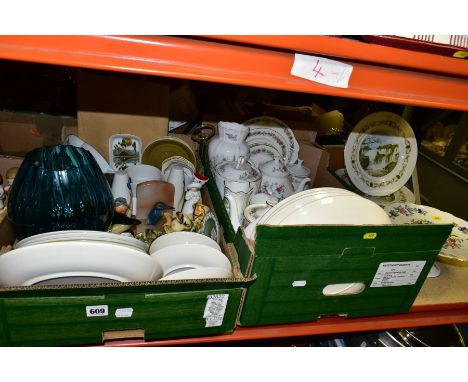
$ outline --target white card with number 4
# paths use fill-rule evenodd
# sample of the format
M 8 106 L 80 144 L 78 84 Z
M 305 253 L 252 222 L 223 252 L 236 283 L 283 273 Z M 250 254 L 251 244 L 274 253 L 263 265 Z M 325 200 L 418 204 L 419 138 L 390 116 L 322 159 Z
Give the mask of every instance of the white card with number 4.
M 299 54 L 296 52 L 293 66 L 290 74 L 326 85 L 343 88 L 348 88 L 348 83 L 353 69 L 352 65 L 347 64 L 337 61 L 315 56 Z

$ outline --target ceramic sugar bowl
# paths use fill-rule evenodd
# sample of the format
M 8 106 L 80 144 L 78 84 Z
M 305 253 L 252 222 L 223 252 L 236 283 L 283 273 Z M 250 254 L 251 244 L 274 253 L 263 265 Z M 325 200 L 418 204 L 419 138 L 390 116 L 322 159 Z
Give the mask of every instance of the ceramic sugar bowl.
M 226 161 L 219 164 L 215 167 L 216 184 L 222 198 L 224 197 L 224 191 L 227 186 L 232 192 L 248 192 L 252 189 L 252 195 L 257 193 L 261 177 L 260 171 L 244 159 L 246 158 L 242 156 L 235 161 Z
M 291 175 L 287 167 L 279 157 L 275 157 L 275 158 L 261 165 L 260 169 L 262 176 L 259 192 L 271 195 L 281 200 L 286 198 L 296 192 L 303 191 L 305 186 L 311 180 L 307 178 L 302 179 L 295 188 L 293 184 Z

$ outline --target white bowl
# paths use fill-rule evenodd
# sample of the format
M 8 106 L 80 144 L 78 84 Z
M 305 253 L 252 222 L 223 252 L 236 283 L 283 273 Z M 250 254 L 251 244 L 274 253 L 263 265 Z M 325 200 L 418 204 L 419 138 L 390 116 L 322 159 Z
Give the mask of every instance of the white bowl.
M 129 166 L 126 170 L 127 173 L 131 179 L 131 183 L 138 184 L 146 181 L 155 180 L 162 180 L 163 175 L 160 169 L 159 169 L 154 166 L 143 164 L 139 165 Z
M 163 270 L 163 277 L 166 277 L 172 274 L 186 270 L 205 267 L 218 267 L 230 270 L 232 269 L 229 259 L 219 250 L 200 244 L 175 244 L 161 249 L 151 254 L 150 257 L 154 258 L 161 266 Z
M 149 253 L 151 254 L 159 250 L 170 246 L 177 245 L 187 245 L 198 244 L 207 246 L 219 251 L 221 251 L 221 249 L 217 242 L 205 235 L 193 232 L 173 232 L 161 236 L 153 241 L 150 247 Z

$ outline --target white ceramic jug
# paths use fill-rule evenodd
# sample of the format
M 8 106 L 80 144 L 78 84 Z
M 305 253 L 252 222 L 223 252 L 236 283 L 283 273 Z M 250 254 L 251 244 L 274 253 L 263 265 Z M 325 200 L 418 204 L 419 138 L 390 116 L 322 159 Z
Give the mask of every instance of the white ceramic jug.
M 235 161 L 241 156 L 247 158 L 249 154 L 249 146 L 245 140 L 249 132 L 249 127 L 241 124 L 222 121 L 218 123 L 218 135 L 211 140 L 208 146 L 208 156 L 210 167 L 213 168 L 219 163 L 226 161 Z
M 241 226 L 243 219 L 244 214 L 244 210 L 253 191 L 251 188 L 248 192 L 235 192 L 231 190 L 227 187 L 225 187 L 224 194 L 224 203 L 233 227 L 235 232 Z

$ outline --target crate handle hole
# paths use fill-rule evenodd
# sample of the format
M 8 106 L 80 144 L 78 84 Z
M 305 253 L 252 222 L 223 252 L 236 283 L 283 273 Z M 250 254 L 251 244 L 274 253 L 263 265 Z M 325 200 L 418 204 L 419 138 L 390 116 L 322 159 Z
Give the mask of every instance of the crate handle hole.
M 336 296 L 353 295 L 358 294 L 363 292 L 365 288 L 365 284 L 361 282 L 353 283 L 329 284 L 323 288 L 322 293 L 326 296 Z

